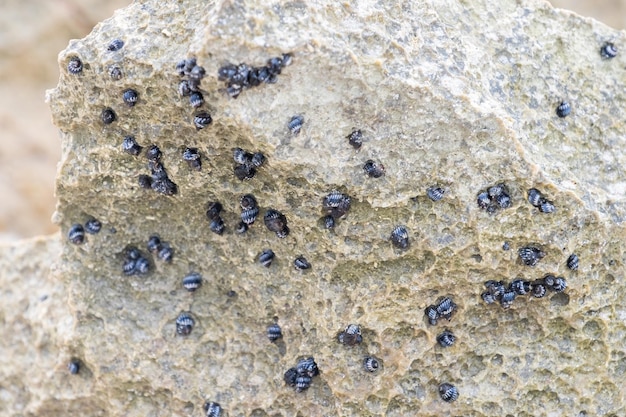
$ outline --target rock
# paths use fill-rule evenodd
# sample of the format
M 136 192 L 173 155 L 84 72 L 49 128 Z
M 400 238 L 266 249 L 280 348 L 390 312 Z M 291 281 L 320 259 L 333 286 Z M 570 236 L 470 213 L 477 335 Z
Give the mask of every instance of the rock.
M 289 3 L 272 5 L 243 1 L 208 6 L 201 1 L 159 2 L 148 0 L 130 5 L 60 54 L 61 80 L 47 96 L 63 139 L 63 155 L 59 170 L 56 221 L 62 226 L 62 252 L 52 275 L 69 301 L 62 316 L 75 322 L 29 349 L 30 357 L 54 355 L 36 369 L 63 368 L 71 356 L 81 360 L 81 371 L 65 384 L 28 373 L 22 381 L 32 387 L 14 408 L 27 415 L 59 415 L 80 402 L 82 415 L 201 415 L 205 401 L 218 402 L 228 415 L 382 415 L 441 414 L 452 408 L 459 415 L 609 414 L 621 410 L 621 382 L 624 377 L 624 296 L 622 250 L 626 201 L 622 192 L 624 154 L 612 150 L 624 148 L 621 56 L 602 61 L 598 48 L 608 39 L 622 47 L 624 36 L 597 23 L 537 3 L 476 2 L 472 5 L 357 3 Z M 519 296 L 507 310 L 481 301 L 484 280 L 539 279 L 548 273 L 565 275 L 567 290 L 538 299 Z M 227 62 L 260 68 L 286 52 L 294 56 L 274 82 L 241 89 L 233 100 L 217 73 Z M 206 103 L 196 110 L 179 93 L 178 61 L 192 57 L 207 71 L 199 86 Z M 306 391 L 298 392 L 283 382 L 285 372 L 303 357 L 313 357 L 320 371 Z M 322 198 L 335 189 L 352 197 L 350 208 L 331 231 L 322 226 Z M 503 183 L 511 202 L 490 213 L 477 207 L 477 193 Z M 78 246 L 66 242 L 67 229 L 90 218 L 99 219 L 103 229 Z M 423 309 L 446 295 L 455 301 L 457 313 L 429 327 Z M 240 196 L 253 193 L 260 209 L 259 217 L 243 235 L 235 232 L 241 220 Z M 234 174 L 233 148 L 262 153 L 266 159 L 258 168 L 243 158 L 237 166 L 254 177 L 242 182 Z M 140 146 L 157 145 L 162 155 L 152 161 L 123 152 L 122 140 L 132 134 Z M 350 322 L 361 325 L 363 343 L 348 349 L 336 342 L 336 334 Z M 515 261 L 518 248 L 537 244 L 547 255 L 531 269 Z M 538 188 L 557 208 L 552 214 L 540 213 L 525 200 L 529 188 Z M 145 248 L 153 233 L 173 248 L 172 263 L 165 263 Z M 211 233 L 206 213 L 208 201 L 222 203 L 223 234 Z M 398 223 L 407 227 L 411 244 L 405 251 L 394 248 L 388 238 Z M 270 207 L 282 213 L 278 235 L 269 231 L 260 219 Z M 442 353 L 435 339 L 444 325 L 458 337 L 455 346 Z M 179 283 L 191 270 L 203 275 L 204 285 L 191 294 Z M 451 405 L 440 400 L 438 386 L 445 381 L 458 388 L 459 399 Z M 277 316 L 284 334 L 280 344 L 269 344 L 264 330 Z M 124 262 L 145 258 L 149 274 L 124 275 Z M 187 311 L 195 322 L 187 336 L 176 335 L 176 317 Z M 361 167 L 368 158 L 384 164 L 385 176 L 370 179 Z M 361 368 L 366 355 L 374 355 L 384 363 L 384 371 L 370 375 Z M 203 162 L 199 172 L 181 157 L 187 147 L 198 148 Z M 255 257 L 269 247 L 277 256 L 269 269 L 261 266 Z M 313 267 L 305 273 L 294 270 L 290 261 L 303 254 Z M 442 201 L 432 202 L 425 191 L 433 184 L 447 189 Z M 84 70 L 76 76 L 64 70 L 71 57 L 81 58 Z M 365 139 L 357 152 L 345 137 L 360 128 Z M 565 260 L 574 250 L 581 260 L 578 272 L 566 270 Z M 138 92 L 138 102 L 130 108 L 121 96 L 130 87 Z M 571 104 L 571 115 L 558 118 L 554 109 L 565 99 Z M 100 118 L 105 107 L 113 109 L 116 119 L 106 126 Z M 166 178 L 176 185 L 176 194 L 156 192 L 174 189 L 153 186 Z M 18 329 L 26 310 L 14 309 L 10 323 Z M 196 86 L 201 70 L 190 68 L 183 77 Z M 198 110 L 210 114 L 212 122 L 193 125 Z M 294 133 L 287 126 L 294 116 L 302 116 L 302 127 Z M 148 174 L 152 189 L 139 188 L 137 176 Z M 119 51 L 106 50 L 115 37 L 125 42 Z M 119 65 L 124 77 L 113 81 L 108 70 Z M 40 318 L 43 329 L 55 325 Z M 515 250 L 501 250 L 504 240 Z

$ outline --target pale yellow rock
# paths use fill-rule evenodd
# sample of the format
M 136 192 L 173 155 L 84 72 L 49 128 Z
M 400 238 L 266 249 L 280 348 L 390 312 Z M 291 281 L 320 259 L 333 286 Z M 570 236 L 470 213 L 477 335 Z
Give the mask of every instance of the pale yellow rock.
M 229 416 L 418 415 L 422 416 L 623 415 L 625 293 L 623 282 L 624 155 L 624 57 L 602 61 L 598 50 L 606 39 L 623 46 L 624 34 L 566 12 L 558 12 L 542 2 L 414 2 L 302 3 L 206 2 L 188 0 L 177 2 L 144 1 L 130 5 L 60 54 L 61 81 L 48 95 L 55 122 L 64 136 L 59 178 L 57 219 L 65 235 L 72 224 L 94 216 L 103 222 L 103 230 L 78 247 L 65 242 L 50 281 L 68 303 L 54 315 L 62 325 L 50 342 L 53 359 L 42 362 L 43 373 L 63 368 L 71 354 L 85 363 L 85 373 L 60 375 L 50 385 L 26 374 L 19 407 L 7 400 L 15 415 L 61 415 L 79 404 L 82 415 L 139 416 L 200 416 L 204 400 L 218 401 Z M 509 310 L 481 301 L 484 280 L 538 279 L 549 272 L 567 278 L 567 291 L 536 300 L 520 296 Z M 246 90 L 235 100 L 226 96 L 216 70 L 226 62 L 263 65 L 268 58 L 293 52 L 293 64 L 284 69 L 277 82 Z M 132 133 L 143 147 L 156 143 L 163 152 L 163 164 L 180 191 L 173 198 L 140 188 L 135 177 L 148 172 L 146 159 L 121 152 L 122 138 Z M 201 85 L 214 124 L 197 132 L 188 100 L 177 95 L 176 62 L 191 55 L 208 71 Z M 153 259 L 153 271 L 147 277 L 123 275 L 124 250 L 130 245 L 143 249 L 154 232 L 176 249 L 172 265 Z M 320 227 L 322 197 L 335 188 L 352 196 L 352 208 L 331 232 Z M 313 355 L 321 370 L 309 390 L 299 394 L 284 384 L 283 373 L 305 355 Z M 252 180 L 241 182 L 233 176 L 232 148 L 262 151 L 269 159 Z M 512 207 L 490 215 L 476 207 L 478 191 L 504 181 L 511 191 Z M 234 233 L 239 219 L 239 196 L 253 192 L 263 210 L 246 235 Z M 459 306 L 451 321 L 429 326 L 423 309 L 448 294 Z M 285 213 L 292 233 L 280 240 L 265 228 L 261 216 L 269 206 Z M 222 237 L 210 232 L 205 213 L 207 201 L 221 201 L 227 230 Z M 541 214 L 526 201 L 526 190 L 539 187 L 558 207 L 554 214 Z M 517 261 L 517 248 L 529 243 L 539 244 L 548 255 L 532 269 Z M 362 326 L 364 343 L 351 348 L 340 345 L 335 336 L 351 322 Z M 406 252 L 393 249 L 388 237 L 396 224 L 407 225 L 412 245 Z M 190 311 L 197 323 L 189 337 L 176 336 L 174 320 L 181 311 Z M 201 172 L 191 170 L 181 158 L 185 146 L 198 147 L 204 158 Z M 203 273 L 205 284 L 192 295 L 182 288 L 180 279 L 191 270 Z M 459 399 L 451 405 L 440 400 L 436 387 L 445 380 L 459 387 Z M 376 179 L 366 177 L 361 166 L 370 157 L 385 164 L 386 176 Z M 270 344 L 264 331 L 276 316 L 283 329 L 284 344 Z M 436 345 L 435 336 L 446 327 L 455 333 L 458 343 L 445 350 Z M 364 372 L 361 362 L 368 353 L 382 359 L 383 369 L 375 375 Z M 366 140 L 358 152 L 344 138 L 354 128 L 362 129 Z M 255 258 L 266 247 L 278 255 L 271 268 L 260 267 Z M 447 189 L 443 199 L 435 203 L 426 198 L 426 188 L 437 183 Z M 136 87 L 140 103 L 129 109 L 122 101 L 122 90 Z M 79 56 L 86 67 L 79 76 L 65 72 L 69 58 Z M 304 127 L 297 137 L 285 125 L 294 114 L 304 115 Z M 301 253 L 314 265 L 310 272 L 295 271 L 291 262 Z M 104 107 L 114 108 L 119 120 L 105 127 L 99 119 Z M 554 112 L 561 99 L 571 102 L 572 114 L 561 120 Z M 580 256 L 580 270 L 568 271 L 564 262 L 572 251 Z M 1 308 L 13 328 L 25 310 Z M 126 76 L 113 82 L 106 71 L 119 64 Z M 116 36 L 126 42 L 119 52 L 105 50 Z M 8 379 L 20 380 L 12 369 Z

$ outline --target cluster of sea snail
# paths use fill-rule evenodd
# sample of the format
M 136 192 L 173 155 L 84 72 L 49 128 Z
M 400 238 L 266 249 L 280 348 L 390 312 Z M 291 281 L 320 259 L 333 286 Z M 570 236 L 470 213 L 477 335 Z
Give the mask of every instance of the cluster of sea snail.
M 226 83 L 226 94 L 234 99 L 247 89 L 276 82 L 281 71 L 293 61 L 293 54 L 284 54 L 280 57 L 268 59 L 266 66 L 258 66 L 226 64 L 219 68 L 217 78 Z M 547 291 L 562 292 L 567 287 L 565 278 L 549 274 L 535 281 L 515 279 L 508 286 L 502 281 L 489 280 L 485 283 L 486 291 L 480 296 L 488 304 L 498 302 L 505 308 L 510 308 L 516 296 L 528 294 L 538 298 L 544 297 Z M 205 104 L 201 83 L 207 73 L 194 57 L 180 60 L 174 69 L 181 78 L 177 88 L 181 97 L 189 97 L 189 103 L 194 110 L 193 125 L 199 130 L 209 127 L 213 119 L 207 111 L 200 108 Z M 163 165 L 161 149 L 153 143 L 145 151 L 150 175 L 140 174 L 137 179 L 141 187 L 150 189 L 167 196 L 177 195 L 178 187 L 170 178 Z M 475 200 L 479 208 L 492 215 L 513 205 L 512 193 L 506 183 L 500 182 L 479 191 Z M 307 390 L 321 371 L 312 356 L 306 356 L 299 359 L 294 367 L 288 369 L 283 376 L 285 383 L 299 392 Z M 331 230 L 350 210 L 352 199 L 347 193 L 333 190 L 322 199 L 322 225 Z M 251 180 L 268 158 L 263 153 L 247 151 L 241 148 L 235 148 L 233 158 L 235 162 L 234 175 L 239 180 Z M 124 251 L 124 258 L 121 270 L 126 275 L 150 273 L 152 262 L 144 252 L 129 244 Z M 245 194 L 239 200 L 241 221 L 234 229 L 239 233 L 245 233 L 254 223 L 260 213 L 260 206 L 253 194 Z M 449 296 L 424 309 L 430 325 L 436 325 L 440 319 L 450 320 L 458 308 Z M 263 217 L 265 227 L 279 238 L 285 238 L 290 232 L 286 215 L 276 209 L 267 208 Z M 71 243 L 79 245 L 85 242 L 84 231 L 94 234 L 99 232 L 102 226 L 98 220 L 91 218 L 84 224 L 74 224 L 69 229 L 68 238 Z M 167 263 L 171 262 L 174 254 L 172 246 L 154 234 L 149 239 L 146 247 L 155 257 Z M 226 227 L 222 215 L 223 205 L 215 200 L 208 204 L 206 213 L 212 231 L 221 236 Z M 535 187 L 528 190 L 528 202 L 542 213 L 555 213 L 555 204 Z M 396 225 L 388 237 L 395 249 L 406 250 L 410 248 L 409 229 L 403 225 Z M 351 324 L 337 336 L 338 342 L 349 347 L 359 344 L 363 341 L 360 325 Z M 535 266 L 546 254 L 538 247 L 529 245 L 518 249 L 520 261 L 527 266 Z M 191 334 L 196 322 L 191 312 L 180 312 L 175 321 L 177 335 L 184 336 Z M 202 170 L 201 155 L 196 147 L 186 147 L 181 156 L 193 170 Z M 379 162 L 368 158 L 363 167 L 366 175 L 374 179 L 383 177 L 387 169 Z M 144 147 L 138 144 L 133 135 L 126 135 L 122 142 L 121 151 L 135 157 L 142 153 Z M 459 390 L 447 381 L 438 385 L 439 396 L 446 402 L 455 401 L 459 396 Z M 182 279 L 182 286 L 192 293 L 202 285 L 202 274 L 191 272 Z M 286 128 L 293 135 L 299 135 L 305 123 L 304 116 L 294 115 L 288 122 Z M 368 354 L 363 360 L 363 369 L 373 374 L 381 369 L 381 360 Z M 133 87 L 122 91 L 122 101 L 131 108 L 139 102 L 139 94 Z M 346 136 L 349 145 L 360 151 L 363 144 L 363 132 L 355 129 Z M 434 202 L 439 202 L 447 191 L 438 184 L 426 188 L 426 195 Z M 451 347 L 457 337 L 448 329 L 437 335 L 437 343 L 443 347 Z M 66 68 L 71 74 L 80 75 L 84 69 L 81 59 L 76 56 L 70 58 Z M 105 107 L 99 116 L 105 126 L 113 123 L 119 118 L 113 108 Z M 203 407 L 208 417 L 219 417 L 222 413 L 221 405 L 208 400 Z M 281 327 L 275 322 L 266 329 L 268 340 L 275 342 L 283 337 Z M 272 249 L 266 249 L 258 257 L 258 262 L 269 269 L 276 255 Z M 617 50 L 613 44 L 607 43 L 601 47 L 601 58 L 610 59 L 617 55 Z M 295 269 L 304 270 L 311 268 L 311 264 L 302 255 L 294 260 Z M 562 118 L 570 114 L 571 105 L 562 101 L 557 108 L 557 115 Z M 572 253 L 566 261 L 570 270 L 578 270 L 578 256 Z M 114 40 L 108 47 L 109 51 L 118 52 L 125 44 L 120 40 Z M 124 74 L 118 66 L 108 72 L 113 80 L 119 80 Z M 71 374 L 79 373 L 80 361 L 72 358 L 69 367 Z

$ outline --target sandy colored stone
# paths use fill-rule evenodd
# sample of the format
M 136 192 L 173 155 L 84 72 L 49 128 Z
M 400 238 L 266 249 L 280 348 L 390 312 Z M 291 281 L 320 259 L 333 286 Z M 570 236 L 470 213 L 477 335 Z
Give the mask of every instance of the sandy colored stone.
M 79 407 L 82 415 L 131 416 L 200 416 L 205 399 L 219 402 L 230 416 L 416 415 L 439 416 L 623 415 L 625 371 L 623 256 L 624 183 L 624 106 L 622 54 L 612 61 L 600 60 L 599 48 L 607 38 L 622 46 L 625 34 L 538 2 L 475 2 L 472 6 L 446 3 L 278 3 L 270 6 L 244 1 L 213 4 L 189 0 L 172 3 L 146 1 L 129 6 L 60 53 L 61 82 L 48 95 L 53 117 L 63 136 L 63 157 L 59 167 L 57 220 L 63 231 L 62 249 L 54 238 L 34 247 L 8 248 L 1 258 L 5 265 L 40 249 L 42 256 L 61 251 L 46 285 L 57 290 L 48 319 L 68 324 L 50 335 L 50 357 L 42 362 L 42 369 L 63 369 L 71 355 L 83 360 L 86 371 L 76 376 L 61 372 L 44 384 L 40 374 L 21 377 L 9 366 L 2 378 L 21 382 L 6 402 L 18 415 L 63 415 Z M 484 280 L 536 279 L 548 273 L 566 276 L 568 290 L 542 299 L 519 298 L 509 310 L 481 302 Z M 295 57 L 275 83 L 244 91 L 236 101 L 226 97 L 216 71 L 225 62 L 263 65 L 268 58 L 288 52 Z M 171 198 L 138 188 L 136 176 L 148 172 L 145 156 L 133 157 L 121 151 L 122 138 L 133 133 L 141 145 L 157 144 L 163 152 L 163 163 L 180 192 Z M 208 72 L 201 85 L 214 124 L 198 132 L 192 125 L 193 109 L 177 94 L 176 62 L 193 55 Z M 154 259 L 151 275 L 127 277 L 121 272 L 125 249 L 131 244 L 142 248 L 154 232 L 176 249 L 172 265 Z M 282 240 L 266 229 L 260 217 L 245 236 L 233 232 L 239 220 L 239 196 L 253 192 L 263 210 L 274 207 L 287 215 L 291 234 Z M 335 188 L 352 196 L 352 208 L 332 232 L 320 227 L 322 197 Z M 299 394 L 282 382 L 283 373 L 304 355 L 313 355 L 321 370 L 308 391 Z M 242 182 L 233 177 L 233 147 L 263 152 L 269 159 L 252 180 Z M 478 191 L 504 181 L 511 191 L 513 206 L 490 216 L 475 205 Z M 92 216 L 102 220 L 103 230 L 79 247 L 66 243 L 68 227 Z M 423 309 L 448 294 L 460 308 L 450 321 L 429 327 Z M 556 204 L 557 212 L 543 215 L 524 200 L 530 187 L 540 188 Z M 210 233 L 205 204 L 216 199 L 224 205 L 225 235 Z M 516 250 L 529 243 L 539 244 L 548 255 L 533 268 L 520 265 Z M 0 312 L 12 329 L 25 319 L 26 299 L 15 297 Z M 351 322 L 362 326 L 364 343 L 351 348 L 337 344 L 336 334 Z M 43 355 L 19 331 L 2 350 L 19 346 L 15 358 Z M 412 246 L 404 252 L 393 248 L 388 237 L 397 223 L 408 227 Z M 191 311 L 197 325 L 188 337 L 175 336 L 175 320 L 180 311 Z M 181 156 L 185 146 L 198 147 L 205 159 L 201 172 L 191 170 Z M 206 283 L 192 295 L 182 288 L 180 279 L 191 270 L 202 273 Z M 441 402 L 436 387 L 445 380 L 458 386 L 460 397 L 454 404 Z M 376 180 L 365 176 L 361 166 L 369 158 L 383 162 L 387 175 Z M 436 345 L 435 336 L 446 327 L 456 333 L 457 345 L 445 350 Z M 276 316 L 283 329 L 283 343 L 270 344 L 264 331 Z M 361 367 L 367 353 L 382 359 L 383 371 L 369 375 Z M 139 90 L 140 102 L 131 109 L 122 102 L 121 92 L 130 86 Z M 355 127 L 362 129 L 366 140 L 358 152 L 344 138 Z M 271 268 L 260 267 L 255 258 L 266 247 L 278 255 Z M 70 57 L 81 57 L 86 68 L 78 77 L 64 71 Z M 291 135 L 285 124 L 297 113 L 306 119 L 300 135 Z M 436 204 L 426 197 L 426 188 L 437 183 L 447 192 Z M 106 106 L 116 110 L 119 120 L 105 127 L 98 117 Z M 296 271 L 291 262 L 302 253 L 314 265 L 309 272 Z M 554 111 L 562 99 L 572 103 L 572 115 L 559 120 Z M 581 257 L 578 272 L 566 270 L 565 261 L 572 251 Z M 114 36 L 126 41 L 123 50 L 109 53 L 105 47 Z M 113 64 L 121 66 L 126 77 L 113 82 L 106 71 Z M 24 270 L 8 275 L 11 289 Z
M 50 215 L 54 211 L 55 199 L 53 195 L 54 174 L 60 153 L 60 139 L 56 129 L 50 120 L 48 107 L 43 100 L 44 90 L 56 84 L 60 72 L 55 59 L 57 52 L 67 44 L 67 39 L 84 37 L 95 23 L 112 14 L 112 10 L 128 5 L 129 0 L 112 0 L 104 2 L 89 0 L 65 0 L 61 2 L 17 1 L 3 1 L 3 12 L 0 18 L 0 57 L 0 129 L 4 140 L 0 142 L 0 195 L 5 196 L 0 211 L 0 240 L 9 241 L 57 231 L 57 227 L 50 222 Z M 584 16 L 592 17 L 617 29 L 626 27 L 626 0 L 552 0 L 553 6 L 574 11 Z

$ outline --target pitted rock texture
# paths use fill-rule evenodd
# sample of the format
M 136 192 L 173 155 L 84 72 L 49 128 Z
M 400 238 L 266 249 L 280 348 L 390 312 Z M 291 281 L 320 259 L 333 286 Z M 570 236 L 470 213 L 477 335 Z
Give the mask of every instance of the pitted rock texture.
M 626 210 L 624 163 L 624 57 L 602 60 L 598 51 L 605 40 L 624 46 L 624 34 L 538 2 L 396 3 L 281 2 L 268 6 L 250 1 L 217 2 L 185 1 L 174 2 L 138 1 L 96 27 L 89 37 L 73 43 L 59 55 L 60 85 L 48 95 L 54 119 L 63 136 L 56 218 L 65 235 L 72 224 L 96 217 L 104 228 L 78 247 L 65 242 L 55 275 L 67 289 L 74 325 L 65 335 L 67 347 L 89 369 L 75 385 L 85 415 L 201 415 L 204 401 L 218 401 L 229 416 L 302 415 L 466 415 L 619 415 L 625 413 L 622 387 L 625 372 L 623 220 Z M 548 273 L 566 276 L 567 291 L 540 299 L 519 297 L 508 310 L 480 299 L 484 280 L 538 279 Z M 236 100 L 227 97 L 217 71 L 227 61 L 258 66 L 286 52 L 294 57 L 275 83 L 244 90 Z M 134 135 L 141 146 L 158 145 L 168 174 L 178 187 L 178 195 L 166 196 L 138 187 L 137 176 L 148 172 L 147 159 L 122 152 L 121 143 L 126 135 Z M 213 124 L 199 131 L 193 126 L 194 109 L 178 92 L 177 61 L 193 56 L 207 71 L 201 87 Z M 145 250 L 148 237 L 156 232 L 173 246 L 175 254 L 171 265 L 150 257 L 152 270 L 148 276 L 125 276 L 121 267 L 129 245 Z M 322 373 L 301 394 L 284 384 L 283 373 L 304 356 L 313 356 Z M 323 196 L 335 189 L 352 197 L 351 208 L 330 232 L 321 225 Z M 267 161 L 250 181 L 239 181 L 234 174 L 234 147 L 263 152 Z M 478 191 L 505 182 L 512 206 L 488 215 L 476 205 Z M 245 235 L 234 233 L 240 218 L 239 197 L 252 192 L 262 211 Z M 458 305 L 451 319 L 430 327 L 423 310 L 447 295 Z M 265 228 L 261 217 L 269 207 L 285 213 L 291 233 L 282 240 Z M 211 232 L 205 213 L 208 201 L 221 201 L 226 231 L 220 236 Z M 555 213 L 541 213 L 526 201 L 526 190 L 536 187 L 557 206 Z M 361 325 L 363 343 L 350 347 L 339 344 L 336 335 L 350 323 Z M 532 243 L 547 254 L 535 267 L 518 262 L 517 249 Z M 175 319 L 182 310 L 190 312 L 196 323 L 189 337 L 176 336 Z M 389 234 L 399 224 L 409 229 L 409 247 L 403 250 L 392 247 Z M 191 294 L 182 287 L 181 279 L 192 270 L 203 274 L 204 285 Z M 191 169 L 181 155 L 186 147 L 198 148 L 203 158 L 202 171 Z M 456 403 L 443 403 L 437 391 L 442 381 L 454 384 L 460 392 Z M 361 169 L 368 158 L 384 164 L 385 176 L 371 179 Z M 437 345 L 436 336 L 445 327 L 455 332 L 457 344 L 445 350 Z M 264 331 L 277 317 L 284 336 L 272 345 Z M 383 369 L 372 375 L 361 367 L 367 354 L 380 358 Z M 355 128 L 363 129 L 364 145 L 356 152 L 345 137 Z M 269 247 L 277 254 L 270 268 L 261 267 L 256 256 Z M 130 87 L 138 91 L 140 99 L 133 108 L 123 103 L 122 92 Z M 80 57 L 85 67 L 77 76 L 64 70 L 72 57 Z M 295 114 L 305 117 L 301 132 L 295 136 L 286 126 Z M 554 111 L 562 99 L 571 102 L 572 114 L 561 120 Z M 106 106 L 117 112 L 117 121 L 104 126 L 99 115 Z M 295 271 L 292 261 L 301 254 L 312 264 L 311 271 Z M 573 251 L 581 258 L 578 272 L 569 272 L 564 262 Z M 434 203 L 425 193 L 430 186 L 444 187 L 445 197 Z M 41 415 L 44 402 L 26 402 L 24 415 Z M 108 74 L 111 65 L 119 65 L 124 77 L 114 81 Z M 120 51 L 106 51 L 113 38 L 125 41 Z

